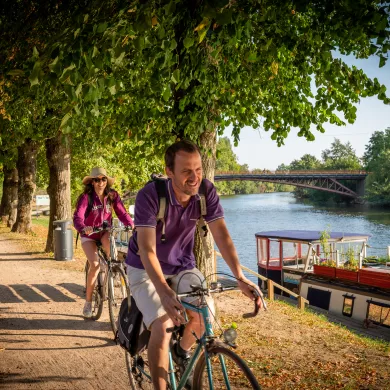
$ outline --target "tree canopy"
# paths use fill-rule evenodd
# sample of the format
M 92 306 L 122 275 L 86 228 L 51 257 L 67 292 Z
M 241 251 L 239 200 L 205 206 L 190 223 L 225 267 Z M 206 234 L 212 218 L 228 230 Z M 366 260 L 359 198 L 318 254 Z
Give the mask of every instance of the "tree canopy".
M 72 12 L 71 7 L 63 8 L 64 19 L 55 18 L 53 39 L 39 39 L 39 35 L 47 38 L 47 32 L 42 25 L 34 31 L 30 59 L 23 57 L 17 61 L 8 61 L 1 67 L 6 80 L 29 80 L 35 100 L 43 96 L 57 107 L 61 130 L 65 133 L 91 130 L 111 141 L 131 137 L 147 156 L 178 137 L 198 138 L 206 130 L 222 132 L 227 126 L 232 125 L 234 138 L 238 142 L 240 129 L 245 126 L 258 127 L 260 119 L 265 130 L 272 132 L 272 138 L 280 145 L 293 128 L 309 140 L 314 140 L 313 126 L 322 133 L 325 121 L 341 125 L 346 121 L 352 123 L 356 117 L 356 104 L 362 97 L 376 96 L 387 104 L 386 88 L 375 79 L 371 80 L 360 70 L 335 57 L 335 51 L 360 58 L 377 55 L 380 67 L 385 64 L 389 47 L 389 7 L 387 3 L 361 0 L 341 2 L 327 1 L 229 1 L 225 0 L 199 1 L 87 1 Z M 14 113 L 10 103 L 5 110 L 12 118 Z M 12 41 L 7 48 L 18 50 Z

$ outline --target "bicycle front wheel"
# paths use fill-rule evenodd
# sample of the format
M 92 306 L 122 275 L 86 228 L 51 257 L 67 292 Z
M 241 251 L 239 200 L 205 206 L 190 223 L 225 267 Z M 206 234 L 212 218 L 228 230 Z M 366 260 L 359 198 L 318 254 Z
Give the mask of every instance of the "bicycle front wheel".
M 229 389 L 234 390 L 251 389 L 260 390 L 261 388 L 252 372 L 242 358 L 238 356 L 235 352 L 223 346 L 210 346 L 207 351 L 212 372 L 213 389 Z M 198 361 L 195 367 L 193 381 L 193 390 L 211 389 L 209 380 L 205 354 L 203 352 L 200 356 Z
M 126 275 L 122 267 L 115 265 L 110 269 L 108 276 L 108 305 L 110 321 L 112 329 L 115 336 L 117 329 L 117 322 L 122 301 L 130 295 L 130 291 L 129 289 Z

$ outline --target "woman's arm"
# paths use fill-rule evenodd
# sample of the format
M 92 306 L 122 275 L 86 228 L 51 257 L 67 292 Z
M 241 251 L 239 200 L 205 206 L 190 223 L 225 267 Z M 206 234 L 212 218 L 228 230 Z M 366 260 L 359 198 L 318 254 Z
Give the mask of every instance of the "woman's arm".
M 83 194 L 79 199 L 73 216 L 73 223 L 76 230 L 80 233 L 82 233 L 83 229 L 86 227 L 84 221 L 85 223 L 85 215 L 88 205 L 88 196 L 87 194 Z
M 125 226 L 130 226 L 134 229 L 134 223 L 132 219 L 129 214 L 128 214 L 122 201 L 118 193 L 116 191 L 115 193 L 113 203 L 113 207 L 118 218 Z

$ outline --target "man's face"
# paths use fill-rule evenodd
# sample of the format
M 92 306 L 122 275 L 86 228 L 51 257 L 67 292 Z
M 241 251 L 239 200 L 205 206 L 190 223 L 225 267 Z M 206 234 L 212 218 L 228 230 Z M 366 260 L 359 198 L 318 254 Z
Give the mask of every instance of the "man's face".
M 168 176 L 172 181 L 173 187 L 175 191 L 178 195 L 187 195 L 192 196 L 197 194 L 202 180 L 202 166 L 201 157 L 198 152 L 190 153 L 180 151 L 176 153 L 175 159 L 174 170 L 173 172 L 168 168 L 165 169 Z

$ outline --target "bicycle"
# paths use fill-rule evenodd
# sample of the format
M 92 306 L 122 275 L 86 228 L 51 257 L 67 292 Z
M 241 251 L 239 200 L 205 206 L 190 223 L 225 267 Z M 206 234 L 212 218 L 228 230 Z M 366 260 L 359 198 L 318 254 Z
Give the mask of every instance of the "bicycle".
M 100 270 L 93 290 L 92 299 L 92 315 L 91 320 L 98 320 L 101 316 L 103 309 L 103 303 L 107 299 L 111 327 L 115 336 L 117 329 L 117 320 L 121 303 L 124 298 L 130 296 L 130 293 L 127 276 L 123 264 L 117 257 L 117 251 L 115 243 L 115 234 L 124 231 L 129 231 L 129 227 L 108 227 L 107 221 L 103 221 L 103 228 L 95 229 L 91 234 L 104 231 L 109 231 L 110 253 L 110 257 L 107 256 L 103 249 L 100 241 L 97 241 L 97 252 L 100 266 Z M 89 266 L 89 262 L 87 261 L 85 267 L 85 284 L 87 281 Z
M 195 336 L 197 345 L 186 368 L 181 369 L 174 363 L 171 352 L 169 350 L 168 390 L 179 390 L 189 388 L 187 381 L 194 367 L 192 390 L 209 389 L 229 389 L 233 390 L 250 389 L 260 390 L 260 386 L 252 372 L 243 359 L 230 349 L 236 347 L 235 342 L 237 335 L 236 331 L 231 328 L 223 332 L 223 340 L 213 334 L 209 309 L 205 297 L 211 294 L 236 289 L 238 287 L 224 287 L 219 283 L 213 282 L 210 289 L 199 286 L 191 286 L 194 291 L 176 295 L 180 298 L 189 297 L 199 297 L 201 302 L 198 306 L 182 301 L 182 305 L 187 309 L 202 315 L 205 326 L 205 333 L 199 338 Z M 132 356 L 126 351 L 126 363 L 130 384 L 132 390 L 145 389 L 153 389 L 150 373 L 148 369 L 147 353 L 145 349 L 141 354 Z M 167 332 L 173 332 L 173 339 L 179 340 L 185 325 L 168 329 Z M 247 313 L 242 316 L 246 318 L 257 316 L 259 310 L 256 305 L 253 313 Z M 261 295 L 261 297 L 265 309 L 267 308 Z

